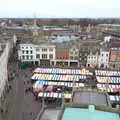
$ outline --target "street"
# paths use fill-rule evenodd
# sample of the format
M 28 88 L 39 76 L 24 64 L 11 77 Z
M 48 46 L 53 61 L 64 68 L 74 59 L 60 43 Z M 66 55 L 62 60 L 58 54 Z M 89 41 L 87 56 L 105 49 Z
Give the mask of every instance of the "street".
M 15 54 L 12 59 L 10 63 L 10 68 L 12 68 L 11 72 L 12 71 L 14 71 L 16 74 L 13 80 L 8 83 L 12 86 L 12 87 L 11 91 L 9 93 L 6 98 L 9 105 L 8 112 L 4 118 L 1 119 L 4 120 L 33 120 L 35 119 L 37 115 L 40 110 L 41 106 L 41 103 L 37 102 L 34 97 L 32 93 L 31 92 L 27 93 L 25 93 L 25 89 L 27 89 L 27 88 L 32 86 L 32 83 L 31 85 L 30 80 L 32 73 L 30 69 L 31 68 L 23 69 L 19 68 L 17 62 L 15 62 L 15 58 L 16 54 Z

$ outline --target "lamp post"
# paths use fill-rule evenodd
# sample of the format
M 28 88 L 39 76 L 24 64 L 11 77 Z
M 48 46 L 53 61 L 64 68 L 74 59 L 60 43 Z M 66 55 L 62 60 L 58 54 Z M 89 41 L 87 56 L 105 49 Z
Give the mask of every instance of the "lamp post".
M 61 108 L 63 108 L 64 104 L 64 94 L 62 94 L 62 101 Z
M 75 89 L 75 79 L 73 79 L 72 85 L 73 83 L 72 88 L 72 95 L 73 96 Z M 72 103 L 72 98 L 71 96 L 71 101 Z
M 45 106 L 44 96 L 42 99 L 42 108 L 46 107 Z

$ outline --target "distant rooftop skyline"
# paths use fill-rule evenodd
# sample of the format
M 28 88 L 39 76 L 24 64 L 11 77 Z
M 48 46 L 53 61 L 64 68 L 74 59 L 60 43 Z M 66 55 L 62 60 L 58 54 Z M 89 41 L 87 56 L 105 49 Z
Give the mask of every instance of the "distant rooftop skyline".
M 18 0 L 20 1 L 14 0 L 0 0 L 0 15 L 1 19 L 3 17 L 25 17 L 29 18 L 30 17 L 34 17 L 36 14 L 36 17 L 41 18 L 102 18 L 108 18 L 106 17 L 113 18 L 120 18 L 120 12 L 119 14 L 120 8 L 120 0 Z

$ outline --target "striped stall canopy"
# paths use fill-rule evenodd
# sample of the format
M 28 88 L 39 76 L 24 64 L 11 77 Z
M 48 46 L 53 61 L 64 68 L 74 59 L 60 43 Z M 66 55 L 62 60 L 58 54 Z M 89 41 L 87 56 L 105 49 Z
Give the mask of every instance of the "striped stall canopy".
M 47 98 L 47 97 L 52 98 L 60 98 L 60 100 L 63 96 L 65 99 L 71 99 L 72 98 L 72 94 L 67 93 L 69 94 L 56 93 L 52 92 L 51 93 L 49 92 L 50 93 L 43 92 L 40 92 L 38 95 L 38 97 L 42 97 Z
M 120 76 L 120 71 L 112 71 L 100 70 L 96 70 L 95 72 L 96 76 Z
M 46 85 L 59 86 L 71 87 L 75 86 L 73 87 L 84 87 L 84 83 L 78 83 L 64 82 L 56 82 L 46 81 L 42 82 L 40 81 L 36 81 L 34 85 L 33 85 L 35 89 L 35 86 L 40 86 L 38 84 L 42 85 Z
M 85 75 L 93 75 L 93 73 L 88 70 L 84 69 L 80 70 L 81 69 L 67 69 L 53 68 L 37 68 L 32 72 L 35 73 L 42 73 L 49 74 L 47 73 L 52 74 L 73 74 L 76 75 L 74 74 Z
M 106 77 L 96 76 L 97 81 L 100 83 L 120 83 L 120 77 Z
M 110 95 L 109 97 L 111 101 L 115 101 L 120 102 L 120 96 L 118 96 Z
M 119 90 L 117 89 L 120 89 L 120 85 L 116 85 L 104 84 L 97 84 L 97 87 L 98 89 L 103 91 L 115 93 L 115 92 Z
M 77 81 L 86 79 L 86 76 L 78 75 L 62 75 L 48 74 L 35 74 L 30 78 L 33 80 L 44 80 L 57 81 Z

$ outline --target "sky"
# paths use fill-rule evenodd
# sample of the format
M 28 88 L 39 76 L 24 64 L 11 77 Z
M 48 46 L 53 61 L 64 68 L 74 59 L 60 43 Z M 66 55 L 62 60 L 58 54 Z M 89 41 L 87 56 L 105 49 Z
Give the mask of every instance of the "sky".
M 106 17 L 113 18 L 120 18 L 120 0 L 0 0 L 0 17 L 27 17 L 27 18 L 31 17 L 46 18 L 102 18 L 108 18 Z

